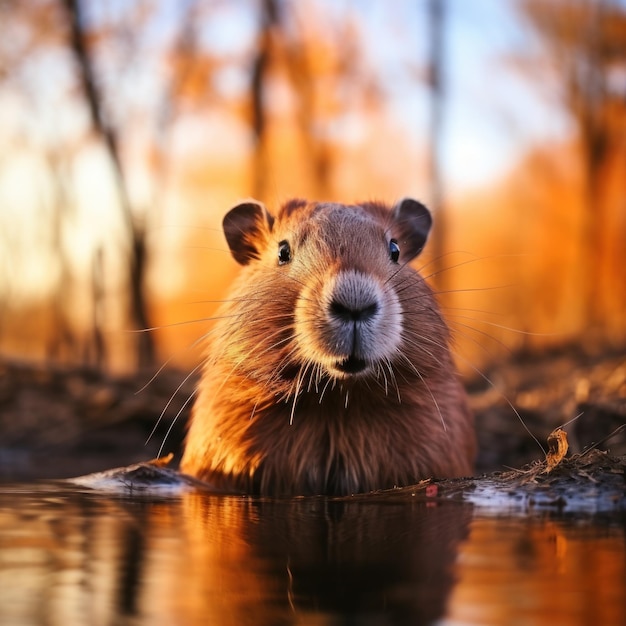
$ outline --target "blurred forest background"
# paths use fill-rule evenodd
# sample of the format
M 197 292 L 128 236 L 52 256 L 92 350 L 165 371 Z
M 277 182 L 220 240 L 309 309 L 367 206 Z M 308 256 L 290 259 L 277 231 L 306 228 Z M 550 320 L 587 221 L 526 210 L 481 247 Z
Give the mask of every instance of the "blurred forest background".
M 0 355 L 94 366 L 118 373 L 167 361 L 184 368 L 199 361 L 193 344 L 207 329 L 208 320 L 237 270 L 220 233 L 221 216 L 237 201 L 250 195 L 274 207 L 291 196 L 348 202 L 376 198 L 392 202 L 409 194 L 424 200 L 435 212 L 436 227 L 427 251 L 416 263 L 436 286 L 455 334 L 461 369 L 484 365 L 510 351 L 530 351 L 571 344 L 599 350 L 626 345 L 626 2 L 614 0 L 340 0 L 0 0 Z

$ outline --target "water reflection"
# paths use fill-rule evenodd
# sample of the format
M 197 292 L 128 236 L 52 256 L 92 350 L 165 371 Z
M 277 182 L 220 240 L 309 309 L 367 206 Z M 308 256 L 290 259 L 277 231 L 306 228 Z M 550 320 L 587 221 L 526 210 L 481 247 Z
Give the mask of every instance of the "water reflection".
M 185 504 L 189 546 L 202 546 L 193 563 L 197 569 L 192 578 L 199 583 L 196 597 L 214 597 L 202 608 L 211 612 L 217 623 L 243 623 L 250 620 L 252 608 L 257 623 L 276 624 L 281 612 L 286 622 L 309 615 L 333 617 L 332 623 L 342 622 L 338 616 L 350 616 L 351 621 L 364 616 L 376 623 L 428 623 L 443 614 L 447 597 L 453 585 L 453 566 L 459 544 L 466 535 L 471 511 L 463 506 L 429 507 L 423 504 L 377 504 L 316 501 L 245 503 L 229 501 L 220 505 L 202 498 L 191 498 Z M 242 588 L 254 606 L 241 604 Z M 223 586 L 221 595 L 216 593 L 218 574 Z M 224 567 L 215 568 L 217 563 L 227 563 L 227 574 Z
M 5 488 L 0 494 L 0 624 L 168 624 L 257 624 L 402 624 L 455 623 L 495 624 L 519 622 L 584 624 L 589 623 L 620 623 L 624 620 L 625 542 L 623 526 L 578 526 L 561 521 L 472 519 L 472 508 L 456 504 L 435 506 L 417 502 L 333 502 L 321 499 L 275 501 L 196 495 L 165 501 L 117 500 L 53 488 L 33 491 Z
M 453 623 L 490 624 L 558 624 L 577 625 L 598 624 L 617 625 L 626 623 L 626 516 L 598 521 L 595 525 L 574 520 L 475 519 L 472 523 L 470 538 L 460 548 L 457 569 L 459 579 L 451 598 L 449 614 Z

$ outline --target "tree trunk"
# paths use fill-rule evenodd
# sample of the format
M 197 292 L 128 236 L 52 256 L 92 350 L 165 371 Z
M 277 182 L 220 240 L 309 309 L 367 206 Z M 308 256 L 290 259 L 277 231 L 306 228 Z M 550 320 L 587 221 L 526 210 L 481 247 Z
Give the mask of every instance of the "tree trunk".
M 434 215 L 434 226 L 431 243 L 431 248 L 433 255 L 433 274 L 438 291 L 444 291 L 449 287 L 444 260 L 445 242 L 447 234 L 447 218 L 445 210 L 441 166 L 443 110 L 444 100 L 443 71 L 445 61 L 444 54 L 444 44 L 445 0 L 429 0 L 428 7 L 428 20 L 430 36 L 429 80 L 430 86 L 430 130 L 429 155 L 430 177 L 430 207 Z
M 267 182 L 270 171 L 267 135 L 267 115 L 265 99 L 268 66 L 270 61 L 272 29 L 278 22 L 278 7 L 275 0 L 263 0 L 261 10 L 259 40 L 257 52 L 252 68 L 250 90 L 252 114 L 252 127 L 254 140 L 252 196 L 260 200 L 267 200 L 268 187 Z
M 103 141 L 112 164 L 122 217 L 127 229 L 129 240 L 129 256 L 127 270 L 130 305 L 130 315 L 133 326 L 140 331 L 150 327 L 146 302 L 144 282 L 147 264 L 147 253 L 145 227 L 136 220 L 132 211 L 124 172 L 119 153 L 117 137 L 114 129 L 105 123 L 103 118 L 101 100 L 96 83 L 93 65 L 87 47 L 87 40 L 80 0 L 62 0 L 66 10 L 69 24 L 70 46 L 79 71 L 79 80 L 85 96 L 94 128 Z M 139 365 L 146 365 L 154 362 L 154 342 L 149 331 L 138 334 L 137 351 Z

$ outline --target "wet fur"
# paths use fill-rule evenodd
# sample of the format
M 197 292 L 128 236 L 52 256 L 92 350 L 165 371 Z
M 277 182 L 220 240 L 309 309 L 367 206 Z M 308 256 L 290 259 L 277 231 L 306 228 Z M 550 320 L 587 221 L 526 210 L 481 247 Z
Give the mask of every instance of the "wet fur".
M 475 450 L 473 422 L 449 352 L 449 333 L 428 284 L 406 263 L 418 253 L 420 240 L 414 233 L 416 227 L 384 205 L 372 202 L 350 207 L 294 201 L 285 204 L 275 218 L 266 213 L 262 221 L 253 205 L 237 223 L 225 224 L 228 233 L 242 233 L 230 250 L 244 267 L 220 313 L 197 394 L 181 470 L 230 490 L 274 495 L 301 494 L 347 494 L 410 484 L 431 476 L 448 477 L 471 474 Z M 315 334 L 321 322 L 315 317 L 330 282 L 343 270 L 374 277 L 384 299 L 399 306 L 399 325 L 380 323 L 372 346 L 384 356 L 367 372 L 352 376 L 330 371 L 317 357 L 330 350 Z M 286 239 L 293 247 L 293 261 L 285 268 L 277 265 L 277 248 Z M 390 237 L 397 238 L 402 253 L 398 264 L 391 263 L 385 246 Z M 397 338 L 398 345 L 385 354 Z

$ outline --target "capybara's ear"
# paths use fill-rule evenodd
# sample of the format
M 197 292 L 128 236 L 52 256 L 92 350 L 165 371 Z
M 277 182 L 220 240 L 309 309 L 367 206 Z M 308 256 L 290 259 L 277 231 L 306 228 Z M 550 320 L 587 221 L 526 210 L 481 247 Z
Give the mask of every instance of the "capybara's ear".
M 273 226 L 274 219 L 262 203 L 254 201 L 248 201 L 235 206 L 226 214 L 223 220 L 223 229 L 231 254 L 239 264 L 246 265 L 252 260 L 260 258 L 262 249 Z
M 398 234 L 398 241 L 400 248 L 401 258 L 404 263 L 408 262 L 417 256 L 422 250 L 427 240 L 432 224 L 432 218 L 428 209 L 421 203 L 411 198 L 405 198 L 397 203 L 393 209 L 394 220 Z

